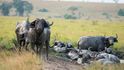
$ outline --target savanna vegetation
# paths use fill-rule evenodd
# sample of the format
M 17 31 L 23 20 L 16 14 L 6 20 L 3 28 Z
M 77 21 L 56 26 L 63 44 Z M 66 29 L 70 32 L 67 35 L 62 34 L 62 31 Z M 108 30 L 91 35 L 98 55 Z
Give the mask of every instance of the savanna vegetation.
M 115 36 L 115 34 L 118 34 L 119 39 L 118 37 L 119 42 L 114 45 L 114 49 L 115 48 L 119 49 L 119 51 L 123 51 L 124 45 L 124 35 L 123 31 L 124 27 L 124 21 L 117 21 L 99 20 L 77 20 L 79 19 L 74 20 L 56 19 L 46 19 L 51 22 L 52 22 L 53 20 L 54 24 L 51 28 L 52 33 L 51 36 L 51 40 L 50 44 L 52 45 L 52 44 L 55 39 L 60 40 L 66 42 L 72 42 L 75 48 L 76 46 L 77 48 L 77 43 L 78 39 L 82 36 L 96 36 L 100 35 L 104 36 Z M 37 70 L 42 69 L 42 60 L 39 60 L 39 58 L 37 56 L 33 55 L 29 52 L 25 52 L 21 53 L 21 54 L 16 51 L 12 52 L 14 51 L 2 50 L 1 48 L 0 54 L 0 69 L 5 70 L 17 70 L 15 69 L 22 70 L 29 70 L 29 69 L 33 70 Z M 9 49 L 16 46 L 15 45 L 14 42 L 16 42 L 16 36 L 14 30 L 15 30 L 16 22 L 21 21 L 27 19 L 24 17 L 7 17 L 1 16 L 0 19 L 0 47 L 2 48 L 4 47 L 8 49 Z M 89 67 L 88 70 L 94 70 L 95 70 L 100 67 L 100 70 L 104 67 L 101 66 L 101 67 L 97 65 L 98 66 L 91 66 L 91 69 Z M 123 64 L 121 65 L 117 65 L 120 69 L 118 70 L 123 70 Z M 115 69 L 115 70 L 117 69 L 113 68 L 117 66 L 112 66 L 112 68 L 107 67 L 109 68 L 106 70 L 111 70 Z M 30 17 L 30 21 L 31 21 L 36 18 L 34 17 Z

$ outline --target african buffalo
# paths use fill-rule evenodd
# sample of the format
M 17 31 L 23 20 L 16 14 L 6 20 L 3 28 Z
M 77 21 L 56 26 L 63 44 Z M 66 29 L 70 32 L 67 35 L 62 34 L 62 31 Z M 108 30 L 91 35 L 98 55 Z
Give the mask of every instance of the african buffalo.
M 53 46 L 52 46 L 54 50 L 55 51 L 61 53 L 69 52 L 69 49 L 70 51 L 73 47 L 71 43 L 70 42 L 66 43 L 66 44 L 60 41 L 55 41 Z
M 46 57 L 48 60 L 48 50 L 50 38 L 51 31 L 50 33 L 50 26 L 54 23 L 50 24 L 44 19 L 37 19 L 35 20 L 32 22 L 31 22 L 29 30 L 27 35 L 27 39 L 26 40 L 27 44 L 30 43 L 32 48 L 34 52 L 37 52 L 39 54 L 41 54 L 41 51 L 45 43 L 46 49 Z M 37 48 L 36 51 L 35 50 L 35 46 Z
M 19 44 L 19 51 L 21 51 L 21 47 L 24 46 L 25 46 L 26 36 L 27 38 L 27 33 L 29 29 L 29 18 L 27 18 L 27 21 L 19 22 L 21 23 L 17 22 L 15 31 L 17 39 L 17 41 Z
M 103 64 L 106 60 L 106 62 L 110 61 L 108 62 L 116 63 L 120 63 L 120 59 L 116 56 L 112 54 L 105 53 L 101 53 L 97 55 L 96 60 L 98 60 L 102 62 Z
M 117 38 L 119 37 L 115 36 L 117 37 L 111 36 L 110 37 L 108 36 L 109 37 L 103 36 L 83 36 L 83 38 L 82 36 L 78 42 L 78 49 L 81 49 L 79 50 L 84 49 L 88 49 L 86 50 L 90 49 L 92 51 L 101 51 L 105 50 L 105 47 L 107 47 L 107 48 L 115 44 L 114 43 L 114 42 L 118 42 Z
M 110 64 L 114 64 L 115 63 L 107 59 L 100 59 L 96 61 L 104 65 Z
M 68 53 L 67 55 L 70 59 L 74 60 L 77 60 L 79 56 L 78 50 L 74 48 L 75 49 L 71 49 Z

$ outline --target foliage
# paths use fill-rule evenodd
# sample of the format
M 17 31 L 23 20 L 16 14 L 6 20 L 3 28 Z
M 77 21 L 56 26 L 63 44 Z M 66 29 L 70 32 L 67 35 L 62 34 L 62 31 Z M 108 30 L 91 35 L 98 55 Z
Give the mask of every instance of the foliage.
M 118 12 L 119 17 L 120 16 L 124 16 L 124 9 L 120 9 Z
M 14 1 L 13 4 L 13 5 L 16 9 L 16 11 L 17 15 L 22 16 L 24 15 L 24 12 L 31 13 L 31 12 L 33 9 L 33 8 L 32 4 L 26 1 L 18 0 L 12 0 Z
M 26 1 L 24 1 L 24 10 L 28 16 L 29 12 L 30 14 L 33 9 L 33 5 L 30 3 Z
M 109 19 L 111 22 L 111 15 L 108 13 L 105 12 L 101 14 L 103 15 L 107 18 L 105 19 Z
M 67 9 L 70 10 L 74 11 L 78 10 L 78 7 L 74 6 L 70 7 Z
M 66 19 L 77 19 L 77 17 L 73 15 L 67 14 L 65 14 L 64 17 Z
M 9 14 L 9 12 L 12 6 L 11 3 L 8 3 L 4 2 L 0 5 L 0 9 L 3 11 L 1 12 L 4 16 L 8 16 Z
M 22 0 L 13 0 L 13 5 L 15 9 L 16 7 L 16 15 L 23 16 L 24 10 L 24 5 Z
M 37 10 L 40 12 L 49 12 L 48 9 L 44 8 L 42 9 Z
M 68 7 L 70 8 L 66 9 L 72 11 L 73 16 L 75 14 L 74 11 L 77 11 L 79 8 L 75 6 L 71 6 L 73 7 Z

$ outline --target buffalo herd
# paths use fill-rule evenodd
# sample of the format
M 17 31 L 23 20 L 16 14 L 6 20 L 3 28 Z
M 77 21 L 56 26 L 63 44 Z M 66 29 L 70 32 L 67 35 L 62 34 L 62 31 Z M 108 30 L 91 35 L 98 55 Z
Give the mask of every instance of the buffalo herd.
M 16 28 L 15 32 L 17 37 L 17 40 L 19 44 L 19 51 L 21 51 L 21 48 L 24 47 L 25 47 L 27 51 L 29 49 L 27 48 L 30 43 L 32 50 L 38 54 L 41 54 L 41 51 L 44 45 L 45 45 L 46 49 L 46 57 L 48 60 L 48 50 L 50 39 L 50 33 L 51 35 L 50 27 L 53 23 L 53 21 L 50 25 L 49 22 L 44 19 L 40 19 L 38 18 L 31 22 L 29 22 L 29 18 L 27 18 L 27 20 L 20 23 L 19 22 L 16 24 Z
M 31 48 L 33 51 L 34 52 L 40 55 L 41 55 L 42 51 L 43 51 L 43 47 L 45 47 L 46 57 L 48 60 L 48 54 L 49 48 L 53 47 L 52 48 L 55 52 L 62 53 L 66 53 L 67 57 L 71 59 L 72 60 L 76 60 L 79 64 L 87 62 L 88 63 L 93 59 L 98 60 L 98 62 L 100 62 L 104 64 L 111 63 L 120 63 L 120 61 L 118 57 L 114 55 L 111 46 L 115 45 L 113 44 L 117 42 L 118 42 L 118 37 L 117 33 L 116 36 L 84 36 L 80 37 L 79 41 L 77 43 L 77 48 L 76 48 L 71 44 L 73 43 L 67 42 L 69 43 L 64 43 L 60 41 L 55 40 L 53 46 L 50 47 L 50 37 L 51 33 L 50 28 L 53 24 L 53 22 L 50 24 L 47 20 L 38 18 L 31 22 L 29 22 L 29 18 L 26 19 L 28 20 L 21 22 L 17 22 L 15 31 L 18 44 L 19 44 L 19 50 L 20 52 L 22 48 L 26 48 L 24 49 L 29 50 L 28 47 L 29 43 L 31 46 Z

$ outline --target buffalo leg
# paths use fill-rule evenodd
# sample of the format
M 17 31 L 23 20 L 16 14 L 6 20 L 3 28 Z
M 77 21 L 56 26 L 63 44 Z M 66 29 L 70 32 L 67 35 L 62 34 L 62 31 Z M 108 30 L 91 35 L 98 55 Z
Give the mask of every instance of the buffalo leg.
M 38 55 L 39 51 L 39 47 L 40 46 L 36 45 L 36 52 Z
M 46 58 L 48 61 L 48 56 L 49 46 L 49 42 L 48 41 L 44 42 L 46 43 Z
M 22 41 L 19 41 L 19 51 L 21 51 Z
M 41 55 L 43 47 L 43 43 L 37 48 L 39 48 L 39 52 L 38 50 L 39 55 Z
M 30 50 L 28 50 L 28 46 L 29 42 L 28 41 L 25 45 L 25 50 L 28 51 Z
M 34 53 L 35 51 L 35 44 L 33 43 L 31 43 L 31 47 L 33 51 Z

